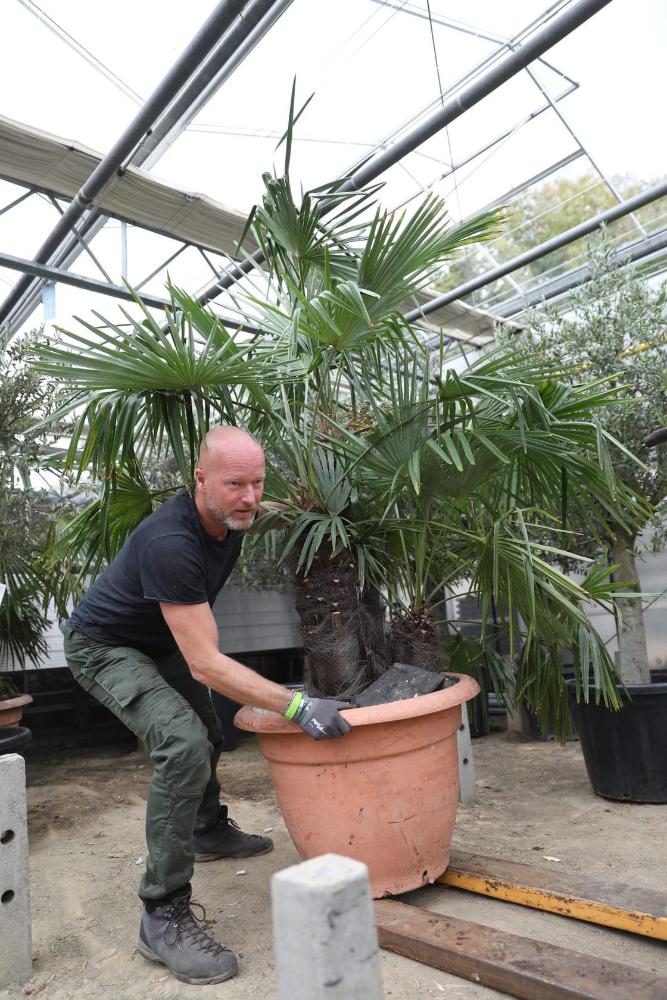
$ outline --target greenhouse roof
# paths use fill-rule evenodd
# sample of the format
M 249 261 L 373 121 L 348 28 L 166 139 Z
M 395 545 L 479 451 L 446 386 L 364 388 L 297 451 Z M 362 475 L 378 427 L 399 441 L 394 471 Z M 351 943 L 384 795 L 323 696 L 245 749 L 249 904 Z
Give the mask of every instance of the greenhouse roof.
M 217 298 L 221 274 L 227 273 L 245 217 L 261 194 L 261 172 L 281 168 L 283 149 L 276 149 L 286 125 L 293 78 L 299 105 L 314 95 L 296 125 L 291 172 L 296 191 L 376 169 L 382 203 L 390 209 L 415 207 L 428 190 L 445 197 L 454 224 L 492 205 L 506 205 L 511 214 L 502 237 L 471 252 L 442 282 L 454 298 L 427 318 L 455 338 L 482 343 L 491 336 L 493 316 L 519 316 L 527 304 L 560 293 L 580 277 L 586 238 L 488 281 L 525 251 L 650 190 L 650 200 L 632 213 L 625 210 L 608 230 L 614 244 L 645 268 L 661 272 L 666 258 L 664 156 L 648 113 L 664 87 L 663 43 L 667 14 L 662 0 L 559 0 L 517 0 L 509 5 L 486 0 L 316 0 L 254 0 L 221 4 L 200 0 L 168 10 L 147 0 L 93 6 L 80 0 L 10 0 L 13 16 L 6 19 L 0 133 L 0 262 L 0 319 L 15 331 L 50 318 L 67 325 L 73 315 L 111 308 L 92 289 L 98 281 L 108 294 L 125 280 L 159 303 L 167 277 L 205 298 Z M 91 202 L 67 205 L 139 118 L 141 129 Z M 36 277 L 16 274 L 37 258 L 58 283 L 55 305 L 49 281 L 46 296 Z M 59 284 L 63 269 L 89 280 L 86 288 Z M 174 91 L 151 118 L 148 109 L 170 80 Z M 569 19 L 569 29 L 553 40 L 559 24 Z M 524 59 L 525 64 L 508 75 L 503 68 Z M 467 292 L 471 277 L 481 286 Z

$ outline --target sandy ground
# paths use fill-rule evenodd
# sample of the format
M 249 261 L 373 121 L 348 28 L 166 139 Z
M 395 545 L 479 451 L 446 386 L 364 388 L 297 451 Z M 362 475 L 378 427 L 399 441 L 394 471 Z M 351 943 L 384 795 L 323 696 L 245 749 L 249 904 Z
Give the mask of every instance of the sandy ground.
M 239 954 L 242 966 L 238 978 L 217 986 L 188 986 L 173 979 L 163 967 L 148 962 L 134 952 L 140 909 L 136 893 L 144 852 L 144 804 L 150 772 L 149 759 L 127 746 L 33 751 L 27 765 L 33 921 L 34 976 L 26 986 L 0 992 L 1 999 L 39 995 L 42 1000 L 95 997 L 122 1000 L 230 997 L 239 1000 L 276 997 L 270 913 L 270 876 L 299 860 L 277 810 L 266 768 L 252 737 L 245 737 L 237 750 L 221 757 L 220 775 L 232 815 L 244 829 L 259 832 L 271 827 L 276 849 L 270 854 L 250 861 L 222 861 L 196 866 L 193 895 L 205 905 L 211 933 Z M 611 803 L 592 794 L 578 744 L 537 743 L 506 731 L 473 741 L 478 797 L 475 803 L 460 806 L 453 846 L 491 856 L 565 870 L 632 885 L 665 889 L 667 882 L 667 807 Z M 653 941 L 441 887 L 425 887 L 403 898 L 432 909 L 566 947 L 667 975 L 667 949 Z M 489 1000 L 502 994 L 383 951 L 381 957 L 385 996 L 399 1000 L 435 998 L 454 1000 Z

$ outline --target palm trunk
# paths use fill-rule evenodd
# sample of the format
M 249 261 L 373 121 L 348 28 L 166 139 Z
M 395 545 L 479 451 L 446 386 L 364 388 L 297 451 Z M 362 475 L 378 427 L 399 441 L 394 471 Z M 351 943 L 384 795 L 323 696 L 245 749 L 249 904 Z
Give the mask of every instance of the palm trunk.
M 617 632 L 619 648 L 619 666 L 621 677 L 625 683 L 650 683 L 650 678 L 645 629 L 641 598 L 617 598 L 618 615 L 617 620 Z M 615 580 L 624 582 L 627 591 L 640 591 L 639 581 L 634 554 L 635 536 L 616 531 L 611 554 L 612 562 L 620 564 L 620 568 L 614 575 Z
M 426 670 L 437 672 L 443 669 L 443 652 L 435 623 L 427 612 L 413 610 L 400 617 L 394 618 L 391 628 L 391 648 L 394 661 L 410 664 Z
M 384 609 L 378 595 L 370 591 L 359 596 L 357 585 L 357 569 L 347 552 L 332 558 L 325 544 L 314 560 L 309 575 L 294 574 L 296 606 L 302 621 L 302 634 L 306 664 L 304 675 L 306 690 L 313 696 L 351 699 L 385 671 L 390 664 L 386 638 L 383 633 Z

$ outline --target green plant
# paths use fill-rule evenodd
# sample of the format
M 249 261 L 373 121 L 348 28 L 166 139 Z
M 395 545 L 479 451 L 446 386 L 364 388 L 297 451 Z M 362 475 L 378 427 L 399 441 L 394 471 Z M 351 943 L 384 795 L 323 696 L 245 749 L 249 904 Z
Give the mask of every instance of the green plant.
M 603 382 L 571 386 L 562 365 L 513 350 L 493 350 L 460 370 L 444 367 L 442 346 L 434 352 L 402 316 L 414 297 L 461 247 L 490 235 L 500 222 L 488 215 L 455 229 L 448 229 L 444 204 L 429 196 L 411 217 L 395 216 L 374 205 L 375 191 L 344 194 L 339 187 L 305 193 L 297 205 L 289 181 L 290 129 L 284 176 L 265 176 L 265 195 L 248 220 L 266 259 L 235 290 L 229 304 L 262 333 L 232 333 L 214 313 L 174 286 L 165 327 L 142 307 L 139 317 L 123 310 L 128 327 L 103 320 L 40 350 L 39 370 L 57 380 L 70 395 L 60 414 L 78 413 L 64 469 L 97 482 L 100 496 L 61 532 L 51 554 L 78 580 L 99 568 L 158 499 L 141 470 L 150 454 L 173 461 L 182 484 L 190 484 L 201 437 L 216 422 L 240 423 L 262 440 L 268 455 L 267 495 L 291 506 L 291 522 L 281 551 L 294 579 L 314 691 L 346 696 L 362 688 L 396 658 L 479 675 L 485 669 L 502 697 L 507 671 L 486 631 L 477 645 L 454 631 L 442 642 L 433 615 L 448 586 L 463 579 L 480 599 L 483 620 L 492 600 L 502 609 L 511 647 L 571 648 L 580 685 L 593 675 L 599 698 L 618 706 L 613 663 L 581 607 L 590 603 L 612 608 L 615 589 L 604 566 L 592 564 L 581 584 L 567 578 L 544 557 L 556 551 L 540 542 L 541 528 L 562 515 L 564 478 L 590 508 L 603 508 L 623 526 L 641 515 L 643 502 L 613 474 L 609 451 L 618 444 L 596 421 L 596 415 L 621 397 L 621 390 Z M 520 696 L 568 729 L 564 683 L 550 658 L 522 671 Z
M 0 701 L 7 700 L 17 697 L 21 693 L 15 681 L 9 676 L 0 674 Z
M 663 423 L 667 408 L 666 323 L 667 285 L 655 288 L 631 270 L 613 264 L 611 248 L 605 235 L 590 245 L 588 260 L 591 278 L 569 298 L 565 311 L 553 307 L 529 316 L 519 336 L 501 334 L 501 341 L 532 352 L 570 372 L 568 381 L 594 385 L 603 379 L 609 384 L 624 389 L 623 395 L 595 417 L 601 432 L 610 434 L 624 446 L 609 453 L 614 477 L 646 502 L 628 514 L 624 525 L 604 506 L 583 504 L 577 489 L 567 488 L 566 520 L 559 527 L 567 529 L 568 548 L 578 554 L 615 564 L 614 577 L 628 594 L 616 600 L 621 676 L 626 683 L 648 683 L 650 679 L 641 597 L 631 596 L 640 589 L 636 559 L 642 555 L 639 533 L 650 528 L 643 551 L 661 552 L 667 540 L 667 448 L 643 448 L 644 438 Z M 576 564 L 559 559 L 566 569 L 574 569 Z M 550 542 L 565 536 L 552 532 Z
M 0 662 L 23 666 L 27 659 L 38 660 L 46 654 L 44 633 L 49 623 L 46 611 L 49 586 L 45 584 L 45 571 L 42 554 L 48 538 L 55 503 L 42 478 L 39 490 L 34 485 L 45 465 L 49 442 L 58 432 L 36 427 L 37 420 L 49 418 L 58 401 L 53 383 L 44 380 L 30 365 L 36 345 L 42 338 L 38 331 L 10 341 L 0 334 L 0 582 L 7 586 L 0 604 Z

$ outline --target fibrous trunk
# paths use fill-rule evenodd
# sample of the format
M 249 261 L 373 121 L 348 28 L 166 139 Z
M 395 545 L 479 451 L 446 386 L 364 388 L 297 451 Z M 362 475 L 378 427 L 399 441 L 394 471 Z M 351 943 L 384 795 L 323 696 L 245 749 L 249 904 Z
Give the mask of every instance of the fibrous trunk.
M 641 597 L 635 598 L 616 598 L 618 611 L 617 628 L 621 677 L 625 683 L 650 683 L 650 675 Z M 625 582 L 627 591 L 639 591 L 640 589 L 634 554 L 635 537 L 619 533 L 615 537 L 611 555 L 612 561 L 621 565 L 614 575 L 615 580 Z
M 391 663 L 388 644 L 384 629 L 384 606 L 375 592 L 358 593 L 357 569 L 348 552 L 331 557 L 330 551 L 321 548 L 306 577 L 295 573 L 296 606 L 301 618 L 304 649 L 306 655 L 305 682 L 306 690 L 314 696 L 350 699 L 383 673 Z
M 331 557 L 330 550 L 322 548 L 312 563 L 307 576 L 300 573 L 294 573 L 296 606 L 302 621 L 302 633 L 306 662 L 304 677 L 306 690 L 313 696 L 339 698 L 347 701 L 366 688 L 395 662 L 406 663 L 437 671 L 442 669 L 442 654 L 435 625 L 427 615 L 413 612 L 394 619 L 388 635 L 385 623 L 385 606 L 378 592 L 370 587 L 359 594 L 357 568 L 348 552 Z
M 406 663 L 436 672 L 443 669 L 443 652 L 438 636 L 437 627 L 426 611 L 413 610 L 393 620 L 391 628 L 391 647 L 394 661 Z

